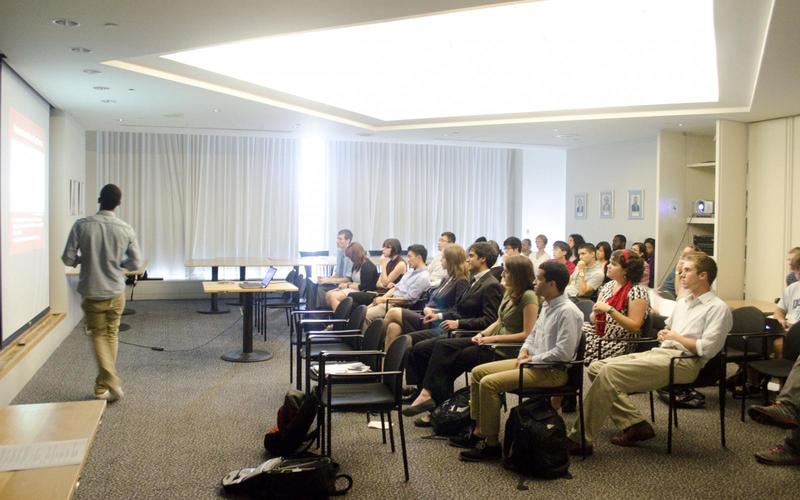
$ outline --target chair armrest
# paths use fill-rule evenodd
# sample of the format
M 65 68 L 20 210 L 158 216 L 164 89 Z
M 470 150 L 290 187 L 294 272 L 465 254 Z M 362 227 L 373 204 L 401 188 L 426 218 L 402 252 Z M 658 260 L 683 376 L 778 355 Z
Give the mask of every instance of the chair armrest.
M 454 329 L 456 330 L 451 330 L 447 332 L 448 338 L 457 338 L 469 336 L 473 336 L 481 332 L 483 330 L 474 330 L 458 329 Z
M 481 345 L 489 348 L 493 350 L 495 350 L 500 347 L 515 347 L 520 348 L 525 344 L 521 342 L 517 342 L 519 343 L 486 343 Z
M 332 315 L 334 311 L 330 310 L 299 310 L 295 311 L 290 312 L 293 316 L 298 315 L 312 315 L 323 314 Z
M 404 373 L 401 371 L 381 371 L 379 372 L 356 372 L 344 374 L 326 374 L 325 377 L 327 380 L 332 381 L 338 379 L 351 379 L 355 377 L 368 378 L 373 378 L 377 376 L 390 375 L 401 375 Z
M 386 302 L 392 304 L 398 304 L 410 302 L 407 299 L 391 297 L 389 297 Z
M 355 329 L 346 329 L 344 330 L 320 330 L 310 331 L 306 332 L 307 336 L 315 335 L 336 336 L 342 334 L 361 333 L 361 330 Z
M 575 360 L 567 362 L 537 362 L 525 361 L 520 363 L 520 370 L 524 367 L 557 367 L 568 368 L 569 366 L 581 364 L 585 363 L 585 360 Z
M 363 334 L 355 334 L 333 335 L 324 335 L 321 334 L 317 335 L 312 335 L 307 338 L 307 342 L 310 344 L 319 343 L 323 343 L 326 341 L 337 341 L 341 339 L 348 338 L 363 338 Z
M 302 325 L 311 324 L 309 325 L 320 324 L 338 324 L 347 323 L 350 319 L 343 318 L 339 319 L 333 318 L 326 319 L 304 319 L 300 320 L 300 324 Z
M 327 360 L 342 360 L 374 356 L 385 357 L 386 353 L 382 351 L 373 350 L 371 351 L 322 351 L 320 354 L 320 364 L 322 365 Z

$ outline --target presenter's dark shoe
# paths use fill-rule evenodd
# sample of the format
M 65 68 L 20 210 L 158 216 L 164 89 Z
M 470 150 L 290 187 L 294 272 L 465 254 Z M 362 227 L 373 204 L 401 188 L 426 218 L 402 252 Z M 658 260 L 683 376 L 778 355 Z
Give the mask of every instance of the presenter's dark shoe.
M 777 402 L 771 405 L 765 406 L 760 406 L 756 405 L 748 408 L 748 414 L 753 420 L 761 424 L 774 426 L 786 429 L 792 429 L 798 427 L 798 415 L 789 407 Z
M 482 440 L 470 432 L 469 434 L 465 434 L 460 436 L 452 437 L 448 440 L 448 444 L 453 447 L 467 449 L 472 449 L 476 447 Z
M 800 452 L 796 451 L 788 445 L 780 443 L 771 448 L 755 453 L 755 457 L 758 462 L 767 465 L 800 465 Z
M 611 438 L 611 443 L 618 446 L 625 446 L 623 447 L 633 446 L 638 442 L 639 442 L 651 439 L 656 436 L 652 426 L 648 423 L 643 421 L 635 424 L 627 428 L 617 435 Z
M 432 398 L 422 403 L 405 408 L 402 412 L 404 416 L 412 417 L 427 411 L 431 411 L 436 408 L 436 403 Z
M 485 441 L 482 441 L 477 444 L 475 448 L 460 452 L 459 456 L 460 460 L 470 462 L 492 461 L 500 459 L 502 454 L 501 446 L 498 445 L 494 446 L 488 446 Z
M 566 442 L 568 451 L 570 455 L 575 456 L 583 456 L 584 452 L 581 448 L 581 443 L 573 441 L 567 437 Z M 593 453 L 593 445 L 590 443 L 586 443 L 585 450 L 585 456 L 591 456 Z

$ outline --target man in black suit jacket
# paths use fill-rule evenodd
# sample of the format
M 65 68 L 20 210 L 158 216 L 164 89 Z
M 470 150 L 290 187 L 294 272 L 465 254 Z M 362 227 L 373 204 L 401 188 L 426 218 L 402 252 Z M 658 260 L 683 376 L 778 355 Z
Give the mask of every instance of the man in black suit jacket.
M 406 376 L 407 382 L 412 385 L 418 383 L 424 374 L 436 341 L 440 338 L 446 338 L 445 333 L 452 330 L 483 330 L 496 320 L 503 293 L 502 287 L 496 278 L 489 271 L 496 261 L 498 254 L 490 244 L 483 242 L 478 242 L 469 247 L 467 260 L 472 276 L 470 287 L 456 301 L 454 307 L 439 313 L 428 314 L 423 320 L 424 324 L 442 321 L 437 328 L 410 333 L 414 345 L 409 354 Z

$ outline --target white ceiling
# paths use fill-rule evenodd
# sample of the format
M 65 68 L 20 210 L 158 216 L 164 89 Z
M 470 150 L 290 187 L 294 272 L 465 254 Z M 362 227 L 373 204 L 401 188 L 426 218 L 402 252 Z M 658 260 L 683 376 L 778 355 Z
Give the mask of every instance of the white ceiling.
M 6 54 L 7 62 L 56 107 L 67 111 L 89 130 L 209 130 L 221 133 L 252 133 L 289 136 L 313 133 L 335 138 L 447 143 L 476 143 L 530 146 L 575 147 L 652 137 L 661 129 L 711 133 L 717 117 L 748 122 L 800 114 L 800 1 L 778 0 L 765 0 L 715 0 L 721 100 L 716 107 L 665 106 L 628 109 L 593 110 L 589 112 L 494 117 L 490 124 L 415 122 L 406 128 L 371 122 L 359 127 L 102 64 L 115 59 L 216 83 L 236 92 L 248 92 L 259 97 L 276 97 L 259 88 L 211 75 L 156 57 L 161 54 L 266 35 L 349 25 L 503 2 L 480 0 L 245 0 L 222 2 L 209 0 L 137 1 L 77 0 L 1 0 L 0 5 L 0 53 Z M 82 23 L 78 28 L 65 28 L 51 24 L 54 18 L 70 18 Z M 91 54 L 71 53 L 70 47 L 92 48 Z M 310 103 L 289 99 L 292 104 L 313 107 Z M 83 69 L 98 69 L 101 74 L 84 74 Z M 111 90 L 93 90 L 94 86 L 106 86 Z M 111 99 L 117 102 L 105 105 L 102 99 Z

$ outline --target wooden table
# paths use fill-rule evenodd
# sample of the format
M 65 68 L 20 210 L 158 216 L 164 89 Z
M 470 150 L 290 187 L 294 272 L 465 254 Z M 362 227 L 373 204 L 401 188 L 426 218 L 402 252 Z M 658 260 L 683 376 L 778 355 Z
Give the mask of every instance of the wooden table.
M 264 288 L 240 288 L 239 282 L 221 281 L 204 281 L 203 286 L 203 291 L 210 294 L 231 293 L 240 293 L 243 298 L 243 347 L 241 351 L 230 351 L 222 355 L 223 360 L 234 362 L 252 362 L 265 361 L 272 358 L 272 353 L 265 351 L 253 351 L 253 293 L 278 293 L 285 292 L 294 293 L 298 291 L 297 287 L 285 281 L 274 281 Z
M 726 300 L 726 302 L 732 310 L 738 309 L 739 308 L 752 306 L 758 309 L 766 316 L 774 314 L 778 306 L 773 302 L 761 300 Z
M 98 400 L 92 401 L 15 405 L 0 408 L 0 444 L 8 445 L 79 439 L 88 439 L 88 444 L 81 464 L 19 471 L 0 472 L 0 500 L 11 499 L 70 499 L 73 495 L 83 467 L 106 405 L 106 401 Z

